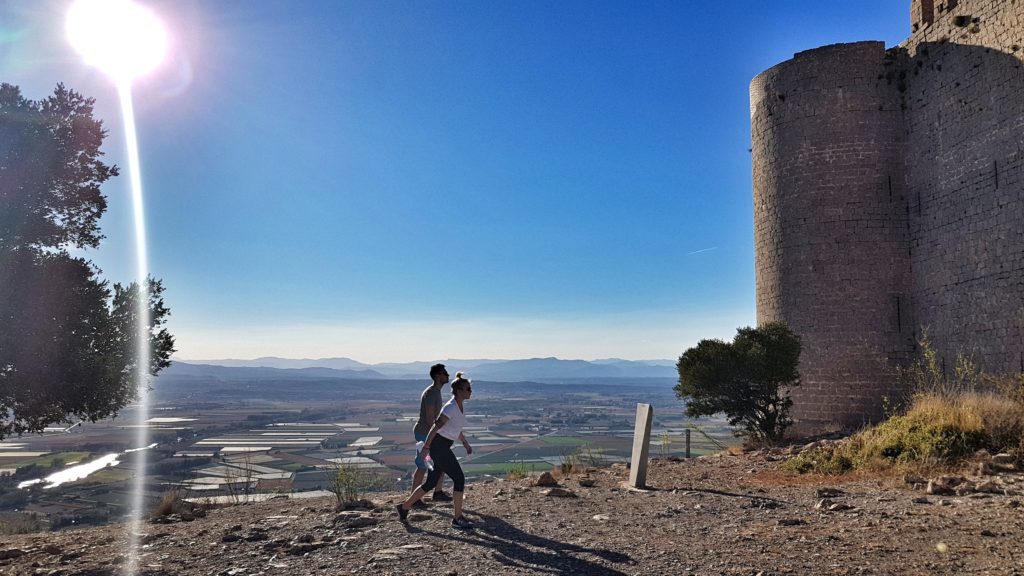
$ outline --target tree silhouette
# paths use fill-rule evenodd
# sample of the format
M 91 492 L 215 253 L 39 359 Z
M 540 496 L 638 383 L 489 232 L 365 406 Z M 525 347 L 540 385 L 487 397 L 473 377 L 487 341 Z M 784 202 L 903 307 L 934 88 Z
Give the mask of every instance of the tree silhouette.
M 101 121 L 92 117 L 94 101 L 60 85 L 43 101 L 26 100 L 16 86 L 0 83 L 0 437 L 38 431 L 51 424 L 79 418 L 93 421 L 113 415 L 136 396 L 138 319 L 136 302 L 141 295 L 138 284 L 108 286 L 93 263 L 69 253 L 70 249 L 96 248 L 102 238 L 98 223 L 107 205 L 99 186 L 118 173 L 117 167 L 102 163 L 100 147 L 106 134 Z M 148 371 L 154 375 L 168 365 L 174 338 L 162 327 L 169 312 L 162 300 L 163 287 L 158 280 L 148 279 L 151 316 L 148 331 L 152 356 Z

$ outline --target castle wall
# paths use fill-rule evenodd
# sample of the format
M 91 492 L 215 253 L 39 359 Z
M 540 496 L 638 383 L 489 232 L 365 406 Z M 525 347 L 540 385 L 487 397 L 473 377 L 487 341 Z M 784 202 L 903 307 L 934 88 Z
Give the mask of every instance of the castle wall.
M 900 393 L 887 363 L 907 358 L 923 325 L 950 371 L 961 348 L 989 371 L 1024 372 L 1024 95 L 1024 0 L 911 0 L 912 36 L 901 45 L 887 51 L 879 41 L 836 45 L 805 51 L 757 76 L 751 83 L 755 245 L 758 323 L 782 319 L 805 338 L 801 366 L 802 386 L 794 391 L 794 417 L 807 426 L 852 425 L 878 417 L 883 396 Z
M 898 62 L 887 57 L 881 41 L 829 46 L 804 52 L 756 77 L 751 85 L 757 301 L 758 323 L 781 319 L 804 338 L 801 366 L 802 385 L 793 391 L 795 417 L 802 422 L 819 421 L 855 425 L 879 415 L 882 397 L 892 393 L 892 381 L 885 373 L 885 358 L 910 351 L 913 321 L 909 316 L 909 262 L 906 212 L 902 189 L 901 105 L 892 72 Z
M 905 183 L 908 193 L 915 314 L 920 325 L 927 327 L 936 350 L 950 371 L 959 350 L 972 355 L 987 371 L 1024 372 L 1024 134 L 1024 1 L 962 0 L 949 9 L 948 3 L 938 3 L 933 24 L 918 29 L 898 50 L 905 73 Z

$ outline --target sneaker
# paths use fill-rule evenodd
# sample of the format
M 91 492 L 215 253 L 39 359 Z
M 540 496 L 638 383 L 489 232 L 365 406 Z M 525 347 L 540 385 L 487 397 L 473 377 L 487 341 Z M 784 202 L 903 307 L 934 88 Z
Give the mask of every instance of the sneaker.
M 462 529 L 473 529 L 473 523 L 469 521 L 463 516 L 453 519 L 451 524 L 453 528 Z
M 437 492 L 433 493 L 432 500 L 436 502 L 447 501 L 452 501 L 452 497 L 446 493 L 442 492 Z
M 412 508 L 422 509 L 426 509 L 430 507 L 422 500 L 417 500 L 412 506 Z
M 398 504 L 396 507 L 398 514 L 400 522 L 406 522 L 407 517 L 408 515 L 408 511 L 404 509 L 402 504 Z

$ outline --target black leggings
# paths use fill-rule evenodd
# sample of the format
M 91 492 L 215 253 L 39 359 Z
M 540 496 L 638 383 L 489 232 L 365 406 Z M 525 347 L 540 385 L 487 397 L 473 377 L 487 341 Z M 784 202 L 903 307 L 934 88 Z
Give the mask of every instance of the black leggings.
M 446 474 L 453 480 L 455 492 L 463 492 L 465 485 L 465 476 L 457 459 L 451 449 L 454 441 L 436 434 L 429 448 L 430 456 L 433 462 L 433 469 L 429 471 L 427 478 L 420 488 L 427 493 L 436 486 L 441 475 Z

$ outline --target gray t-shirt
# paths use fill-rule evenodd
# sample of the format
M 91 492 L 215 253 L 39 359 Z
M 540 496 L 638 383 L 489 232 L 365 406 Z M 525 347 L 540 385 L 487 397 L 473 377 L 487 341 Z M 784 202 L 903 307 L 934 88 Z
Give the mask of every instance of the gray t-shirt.
M 439 415 L 442 407 L 442 399 L 441 390 L 431 385 L 426 388 L 421 395 L 419 419 L 414 429 L 414 434 L 427 435 L 434 422 L 434 420 L 427 420 L 429 409 L 434 413 L 434 419 Z

